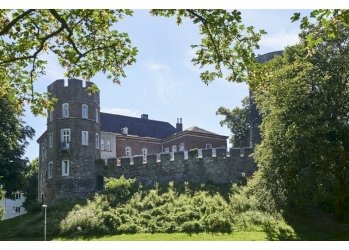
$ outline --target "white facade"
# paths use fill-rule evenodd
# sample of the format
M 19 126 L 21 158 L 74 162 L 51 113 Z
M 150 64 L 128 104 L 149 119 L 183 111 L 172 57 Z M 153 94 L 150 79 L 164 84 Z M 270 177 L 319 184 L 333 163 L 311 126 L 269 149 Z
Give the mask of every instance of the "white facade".
M 108 132 L 102 132 L 101 130 L 101 159 L 106 160 L 110 158 L 115 158 L 116 156 L 116 137 L 114 133 Z
M 27 212 L 22 205 L 25 200 L 25 196 L 21 192 L 17 192 L 15 195 L 15 200 L 4 198 L 0 201 L 0 206 L 4 207 L 4 217 L 5 215 L 4 219 L 8 219 L 13 218 L 20 215 L 26 214 Z

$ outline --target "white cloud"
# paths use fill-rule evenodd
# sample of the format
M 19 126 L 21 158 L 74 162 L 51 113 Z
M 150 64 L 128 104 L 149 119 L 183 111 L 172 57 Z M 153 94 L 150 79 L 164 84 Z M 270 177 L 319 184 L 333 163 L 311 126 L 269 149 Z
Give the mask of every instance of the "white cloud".
M 101 111 L 102 112 L 114 114 L 129 116 L 136 117 L 140 117 L 140 112 L 137 110 L 133 110 L 125 108 L 102 108 Z
M 271 48 L 274 50 L 280 50 L 285 48 L 286 46 L 293 45 L 297 44 L 299 42 L 298 33 L 286 32 L 285 30 L 281 30 L 280 32 L 270 35 L 263 36 L 260 42 L 261 47 L 265 46 L 266 47 Z

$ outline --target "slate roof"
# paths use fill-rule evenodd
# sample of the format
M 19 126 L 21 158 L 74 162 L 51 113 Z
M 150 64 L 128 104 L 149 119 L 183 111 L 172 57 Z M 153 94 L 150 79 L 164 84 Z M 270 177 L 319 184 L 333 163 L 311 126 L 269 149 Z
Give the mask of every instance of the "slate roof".
M 214 133 L 203 129 L 195 126 L 194 126 L 192 127 L 191 127 L 185 130 L 186 131 L 190 131 L 202 133 L 209 134 L 218 135 Z
M 161 139 L 167 137 L 176 133 L 176 128 L 171 125 L 170 123 L 166 122 L 147 119 L 126 116 L 106 113 L 100 112 L 101 127 L 101 131 L 117 133 L 121 134 L 121 129 L 127 126 L 128 130 L 128 134 L 133 135 L 144 137 L 149 137 Z

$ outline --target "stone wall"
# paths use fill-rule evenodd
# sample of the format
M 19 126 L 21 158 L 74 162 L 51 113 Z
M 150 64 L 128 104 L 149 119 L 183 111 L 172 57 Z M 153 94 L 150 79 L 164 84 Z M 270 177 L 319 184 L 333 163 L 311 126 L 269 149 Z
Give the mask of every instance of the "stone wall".
M 238 181 L 245 176 L 251 176 L 257 167 L 251 155 L 253 148 L 233 148 L 228 152 L 224 149 L 206 149 L 189 151 L 188 153 L 183 152 L 165 153 L 158 155 L 148 155 L 146 160 L 141 156 L 136 156 L 132 158 L 124 157 L 119 159 L 115 158 L 107 160 L 107 165 L 104 164 L 104 161 L 96 161 L 97 171 L 99 176 L 110 177 L 119 177 L 123 175 L 127 178 L 136 178 L 138 182 L 145 186 L 151 186 L 156 182 L 165 184 L 171 181 L 177 182 L 204 183 L 210 182 L 216 184 L 229 183 Z

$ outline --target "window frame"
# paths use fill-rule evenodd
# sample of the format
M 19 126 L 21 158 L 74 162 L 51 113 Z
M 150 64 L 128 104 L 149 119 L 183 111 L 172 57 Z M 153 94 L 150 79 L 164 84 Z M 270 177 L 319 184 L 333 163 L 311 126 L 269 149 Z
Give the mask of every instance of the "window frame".
M 89 142 L 89 138 L 88 134 L 89 135 L 88 131 L 80 131 L 82 132 L 81 135 L 81 145 L 88 146 Z M 85 141 L 84 142 L 84 138 L 87 140 Z M 84 133 L 86 136 L 84 137 Z
M 62 160 L 62 167 L 61 165 L 62 169 L 62 176 L 69 176 L 70 168 L 70 160 Z M 66 166 L 65 166 L 64 162 L 67 162 Z M 65 171 L 65 167 L 66 167 L 68 168 L 66 169 L 67 171 Z
M 129 156 L 128 157 L 132 156 L 132 148 L 130 146 L 126 146 L 128 147 L 125 147 L 125 156 Z
M 49 133 L 49 148 L 52 148 L 53 146 L 53 133 L 51 133 L 53 132 Z
M 53 163 L 51 160 L 48 164 L 48 177 L 49 179 L 53 178 L 52 172 L 53 170 Z
M 69 103 L 63 103 L 62 106 L 62 118 L 69 118 Z
M 99 133 L 96 133 L 96 143 L 95 141 L 96 145 L 96 149 L 100 149 L 100 137 Z
M 83 115 L 81 115 L 83 119 L 88 119 L 88 105 L 86 104 L 82 104 L 82 112 L 81 110 L 82 114 Z

